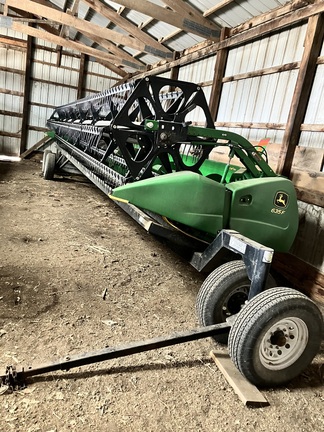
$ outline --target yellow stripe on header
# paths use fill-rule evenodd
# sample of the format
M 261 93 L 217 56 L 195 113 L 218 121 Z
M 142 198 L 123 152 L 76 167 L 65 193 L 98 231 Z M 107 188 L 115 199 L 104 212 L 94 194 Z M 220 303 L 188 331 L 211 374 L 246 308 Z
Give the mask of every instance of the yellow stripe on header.
M 122 202 L 128 204 L 129 202 L 128 200 L 116 197 L 112 195 L 108 194 L 108 197 L 111 199 L 115 201 Z

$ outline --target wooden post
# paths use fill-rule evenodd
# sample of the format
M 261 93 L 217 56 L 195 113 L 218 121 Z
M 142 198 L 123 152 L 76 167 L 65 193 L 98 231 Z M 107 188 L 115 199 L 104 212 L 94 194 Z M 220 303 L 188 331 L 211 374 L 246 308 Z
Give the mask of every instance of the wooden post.
M 305 116 L 316 71 L 317 64 L 316 64 L 322 48 L 324 32 L 324 14 L 319 14 L 309 18 L 305 41 L 305 45 L 292 101 L 288 118 L 277 168 L 277 172 L 285 176 L 289 177 L 296 147 L 298 144 L 301 132 L 301 126 Z
M 223 48 L 225 49 L 218 50 L 216 59 L 214 75 L 209 104 L 210 111 L 214 122 L 216 119 L 219 107 L 221 94 L 222 86 L 223 85 L 222 80 L 224 76 L 227 61 L 228 53 L 228 48 Z M 230 29 L 228 28 L 223 28 L 221 32 L 221 41 L 226 39 L 226 38 L 229 33 Z
M 170 73 L 170 79 L 174 80 L 178 80 L 179 73 L 180 67 L 179 65 L 172 67 Z M 179 57 L 179 52 L 175 51 L 174 50 L 172 61 L 176 61 Z
M 30 114 L 30 110 L 29 103 L 31 87 L 31 78 L 32 74 L 31 71 L 32 67 L 33 49 L 33 37 L 28 36 L 27 43 L 26 58 L 25 69 L 24 92 L 23 101 L 23 114 L 21 135 L 20 148 L 19 154 L 21 154 L 25 151 L 27 147 L 28 135 L 28 130 Z
M 78 82 L 77 95 L 77 99 L 81 99 L 83 97 L 84 93 L 83 88 L 84 90 L 84 84 L 85 78 L 87 71 L 87 64 L 88 60 L 86 55 L 82 53 L 81 52 L 80 62 L 79 75 Z

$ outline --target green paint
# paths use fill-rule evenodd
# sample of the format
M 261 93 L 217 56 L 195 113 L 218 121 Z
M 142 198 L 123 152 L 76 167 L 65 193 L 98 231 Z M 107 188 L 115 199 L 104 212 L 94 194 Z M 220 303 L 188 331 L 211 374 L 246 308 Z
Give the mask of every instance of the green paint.
M 198 173 L 187 170 L 165 174 L 162 165 L 157 157 L 154 164 L 155 177 L 120 186 L 113 191 L 113 197 L 124 199 L 137 206 L 166 217 L 171 220 L 212 235 L 216 236 L 221 229 L 233 229 L 250 238 L 278 251 L 285 252 L 289 250 L 297 233 L 298 221 L 297 199 L 293 184 L 290 180 L 276 175 L 256 149 L 245 138 L 229 132 L 189 126 L 186 131 L 192 145 L 192 138 L 200 137 L 200 141 L 196 143 L 202 146 L 224 146 L 224 139 L 228 140 L 228 144 L 231 155 L 239 158 L 244 168 L 207 159 L 201 166 Z M 156 134 L 159 129 L 159 122 L 149 120 L 144 127 Z M 183 160 L 188 167 L 192 164 L 191 155 L 182 155 Z

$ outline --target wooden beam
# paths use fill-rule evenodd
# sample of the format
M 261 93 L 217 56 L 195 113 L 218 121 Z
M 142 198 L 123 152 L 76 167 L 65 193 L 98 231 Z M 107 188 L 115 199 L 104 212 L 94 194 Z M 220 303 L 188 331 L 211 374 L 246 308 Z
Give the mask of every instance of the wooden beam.
M 152 54 L 156 53 L 156 56 L 159 57 L 172 58 L 172 52 L 167 48 L 157 41 L 151 36 L 144 32 L 140 29 L 107 5 L 105 5 L 98 0 L 84 0 L 82 1 L 98 13 L 105 17 L 134 37 L 145 43 L 148 48 Z M 162 51 L 165 55 L 161 56 Z
M 33 38 L 30 36 L 28 36 L 27 43 L 26 59 L 25 68 L 24 91 L 23 102 L 23 106 L 22 110 L 23 114 L 21 130 L 22 130 L 21 135 L 20 149 L 19 154 L 23 153 L 27 149 L 28 134 L 28 130 L 30 114 L 29 104 L 31 89 L 31 73 L 32 69 L 33 49 Z
M 96 34 L 92 34 L 85 31 L 78 31 L 86 36 L 89 40 L 93 41 L 99 45 L 104 48 L 109 52 L 114 54 L 116 57 L 115 61 L 117 65 L 119 64 L 124 64 L 119 59 L 125 59 L 124 65 L 132 68 L 136 70 L 140 70 L 144 67 L 143 63 L 134 58 L 129 54 L 125 51 L 119 48 L 114 44 L 106 39 Z M 62 50 L 62 46 L 60 49 L 56 49 L 57 55 L 57 59 L 56 66 L 62 67 L 61 62 Z M 45 6 L 53 7 L 57 10 L 62 11 L 60 9 L 53 5 L 47 0 L 42 0 L 40 3 Z M 76 11 L 76 9 L 72 7 L 71 12 L 66 12 L 73 15 Z M 49 32 L 55 34 L 59 37 L 59 32 L 53 32 Z
M 99 36 L 87 33 L 88 32 L 80 32 L 93 41 L 110 52 L 115 55 L 115 60 L 116 64 L 122 64 L 136 70 L 141 70 L 145 67 L 144 64 L 129 54 L 125 51 L 119 48 L 111 42 Z
M 67 9 L 66 12 L 67 13 L 72 16 L 76 16 L 78 11 L 79 5 L 80 0 L 73 0 L 73 4 L 72 4 L 71 8 Z M 59 35 L 60 37 L 64 37 L 67 30 L 68 31 L 69 29 L 66 25 L 62 25 Z M 64 11 L 66 7 L 64 4 Z
M 85 79 L 86 74 L 87 70 L 88 59 L 86 58 L 85 54 L 81 54 L 79 72 L 78 82 L 77 93 L 77 99 L 81 99 L 84 95 L 84 91 L 83 91 Z
M 222 81 L 225 73 L 226 63 L 227 65 L 228 51 L 230 51 L 226 48 L 217 52 L 214 74 L 209 103 L 210 112 L 213 120 L 216 120 L 220 102 L 221 94 L 223 83 Z M 225 40 L 229 32 L 229 28 L 223 28 L 221 34 L 221 40 Z
M 58 11 L 30 0 L 12 0 L 6 0 L 8 5 L 33 14 L 38 15 L 53 21 L 73 27 L 81 32 L 85 31 L 91 34 L 98 35 L 106 39 L 131 48 L 145 51 L 145 44 L 127 36 L 122 35 L 122 34 L 77 18 L 63 12 Z
M 8 46 L 17 47 L 21 48 L 26 49 L 27 43 L 27 41 L 21 39 L 13 38 L 1 35 L 0 38 L 0 44 L 3 44 Z
M 295 288 L 310 296 L 314 300 L 324 305 L 324 275 L 319 270 L 302 260 L 290 254 L 286 254 L 275 252 L 273 262 L 273 267 L 289 281 L 293 286 Z
M 35 106 L 45 108 L 55 109 L 57 105 L 45 104 L 44 104 L 40 102 L 30 102 L 30 106 Z
M 324 124 L 301 124 L 300 130 L 303 131 L 321 132 L 324 132 Z
M 170 79 L 173 80 L 178 80 L 180 67 L 178 65 L 173 67 L 172 67 L 170 71 Z M 179 59 L 179 53 L 175 51 L 173 54 L 173 60 L 177 60 L 178 57 Z M 172 89 L 170 89 L 170 91 L 175 91 Z
M 40 132 L 44 132 L 44 133 L 48 132 L 48 128 L 44 127 L 42 127 L 30 125 L 29 128 L 29 130 Z
M 231 36 L 246 31 L 255 27 L 261 24 L 264 24 L 275 19 L 286 15 L 299 9 L 303 8 L 311 3 L 314 3 L 314 0 L 294 0 L 289 2 L 283 6 L 280 6 L 274 9 L 254 17 L 237 26 L 231 30 Z
M 69 14 L 73 16 L 77 16 L 77 13 L 79 5 L 80 0 L 73 0 L 73 3 L 70 9 L 67 9 L 68 0 L 65 0 L 63 5 L 62 10 Z M 58 45 L 56 49 L 57 51 L 57 58 L 56 65 L 61 68 L 62 56 L 62 46 Z M 69 29 L 66 25 L 62 25 L 60 31 L 59 36 L 65 38 L 69 38 Z M 75 38 L 76 40 L 76 35 Z
M 207 10 L 205 11 L 203 15 L 206 17 L 215 13 L 219 10 L 220 10 L 229 5 L 233 3 L 235 1 L 233 0 L 223 0 L 219 2 L 218 3 Z
M 255 129 L 259 129 L 282 130 L 286 130 L 286 123 L 266 123 L 244 122 L 223 122 L 217 121 L 214 123 L 215 127 L 222 128 L 226 127 L 227 128 L 234 128 Z M 324 124 L 301 124 L 300 129 L 301 131 L 316 132 L 324 132 Z
M 87 37 L 91 41 L 97 43 L 98 45 L 116 56 L 116 64 L 119 65 L 117 59 L 125 59 L 124 65 L 136 70 L 141 70 L 145 67 L 143 63 L 136 59 L 125 51 L 123 49 L 119 48 L 113 43 L 103 38 L 98 35 L 91 34 L 84 31 L 83 32 L 79 31 L 78 33 L 80 33 Z M 57 60 L 59 63 L 62 49 L 58 54 L 58 58 Z M 90 8 L 83 19 L 85 20 L 91 9 Z M 122 64 L 122 62 L 119 63 Z
M 291 174 L 291 179 L 296 187 L 297 195 L 298 199 L 304 202 L 316 205 L 320 207 L 324 208 L 324 172 L 309 171 L 304 169 L 297 169 L 293 168 Z
M 204 27 L 210 28 L 212 21 L 208 20 L 204 14 L 193 7 L 189 4 L 182 0 L 162 0 L 165 4 L 178 13 L 181 14 L 185 13 L 187 17 L 188 17 L 198 25 Z M 217 27 L 218 32 L 220 37 L 221 26 L 214 23 L 215 31 Z
M 323 9 L 324 2 L 320 2 L 315 8 L 311 6 L 305 9 L 304 5 L 309 3 L 299 0 L 298 0 L 269 13 L 263 14 L 248 21 L 243 25 L 238 26 L 230 30 L 229 37 L 224 41 L 216 43 L 212 43 L 208 40 L 209 45 L 207 47 L 205 41 L 195 45 L 196 52 L 200 52 L 200 59 L 208 57 L 215 54 L 220 49 L 232 47 L 242 44 L 258 37 L 261 30 L 260 36 L 264 36 L 270 33 L 277 32 L 289 25 L 297 23 L 300 19 L 300 15 L 291 18 L 291 14 L 297 13 L 299 9 L 303 20 L 314 14 L 321 12 Z M 161 64 L 158 63 L 151 65 L 150 69 L 145 74 L 146 77 L 155 71 L 160 74 L 169 70 L 174 64 L 174 62 Z M 188 54 L 188 50 L 184 50 L 181 54 L 181 59 L 177 60 L 179 66 L 191 63 L 190 58 Z M 257 27 L 263 23 L 270 24 L 265 27 Z M 281 22 L 281 17 L 289 17 L 285 20 Z M 141 73 L 135 76 L 143 76 Z M 192 61 L 197 61 L 193 57 Z M 272 26 L 273 20 L 276 20 Z
M 236 81 L 246 79 L 273 74 L 298 69 L 300 66 L 300 62 L 291 62 L 293 63 L 288 63 L 283 65 L 271 67 L 272 68 L 266 68 L 253 71 L 245 73 L 243 73 L 231 76 L 224 77 L 222 81 L 224 83 Z
M 133 57 L 125 51 L 121 49 L 116 47 L 113 43 L 99 36 L 85 32 L 79 32 L 83 34 L 88 38 L 115 55 L 116 57 L 112 57 L 117 64 L 125 64 L 123 65 L 139 71 L 144 69 L 143 63 Z M 50 33 L 60 37 L 58 31 L 45 24 L 39 26 L 44 29 Z M 56 66 L 61 67 L 62 45 L 57 45 L 61 47 L 58 49 L 56 48 L 57 55 L 57 59 Z M 41 4 L 50 6 L 50 3 L 45 0 Z M 26 15 L 21 11 L 17 10 L 17 13 L 20 13 L 22 15 Z M 15 22 L 15 18 L 11 20 Z M 121 59 L 125 59 L 124 63 Z M 61 38 L 65 41 L 67 39 Z
M 41 18 L 26 18 L 22 16 L 23 17 L 10 17 L 7 21 L 7 23 L 10 23 L 14 21 L 18 22 L 22 22 L 26 24 L 40 24 L 38 25 L 44 24 L 44 20 Z M 56 25 L 58 24 L 54 21 L 47 20 L 46 23 L 50 25 Z M 19 14 L 19 12 L 21 11 L 17 10 Z M 3 18 L 2 19 L 3 21 Z
M 25 75 L 25 71 L 23 71 L 19 69 L 12 68 L 6 67 L 1 66 L 0 69 L 0 71 L 7 72 L 19 75 Z
M 0 110 L 0 115 L 7 116 L 22 118 L 23 116 L 23 114 L 18 112 L 16 112 L 5 110 Z
M 21 159 L 28 159 L 34 151 L 35 152 L 44 146 L 48 147 L 47 146 L 54 140 L 48 136 L 45 136 L 30 148 L 20 155 Z
M 324 155 L 324 149 L 311 147 L 297 147 L 293 163 L 292 174 L 295 184 L 302 188 L 320 192 L 324 195 L 324 173 L 322 172 Z M 263 144 L 263 140 L 259 141 L 250 141 L 253 146 L 263 145 L 267 153 L 268 163 L 272 167 L 277 165 L 281 147 L 281 144 L 268 142 Z M 220 146 L 213 149 L 210 154 L 210 159 L 221 162 L 228 163 L 228 148 Z M 233 165 L 244 166 L 238 159 L 233 160 Z M 305 175 L 301 176 L 300 172 L 304 170 Z M 300 181 L 303 180 L 303 185 Z
M 21 138 L 21 134 L 19 133 L 8 132 L 2 131 L 0 129 L 0 136 L 3 136 L 13 138 Z
M 223 375 L 234 391 L 238 396 L 243 403 L 245 405 L 249 407 L 258 407 L 269 406 L 269 402 L 258 389 L 258 388 L 249 382 L 239 371 L 234 364 L 229 355 L 228 352 L 220 351 L 211 351 L 210 355 Z
M 53 21 L 52 23 L 49 19 L 44 24 L 44 20 L 40 19 L 36 21 L 40 22 L 39 23 L 38 26 L 44 30 L 54 34 L 58 36 L 59 34 L 58 30 L 51 26 L 57 24 Z M 29 13 L 19 9 L 12 6 L 11 8 L 16 14 L 21 16 L 27 23 L 29 20 L 30 15 Z M 59 10 L 59 8 L 55 6 L 51 3 L 45 3 L 49 5 L 50 5 L 51 8 L 56 8 L 56 10 Z M 11 17 L 12 21 L 16 20 L 17 18 L 15 17 Z M 46 1 L 48 0 L 44 0 L 44 2 Z
M 67 84 L 51 80 L 46 80 L 38 78 L 33 78 L 32 76 L 31 81 L 33 82 L 42 83 L 52 85 L 56 85 L 64 88 L 77 89 L 77 86 L 69 84 Z
M 143 64 L 137 60 L 124 51 L 117 48 L 114 44 L 99 36 L 83 32 L 88 38 L 96 42 L 103 47 L 109 51 L 114 53 L 118 57 L 111 57 L 111 61 L 117 61 L 117 64 L 122 64 L 123 62 L 119 59 L 125 59 L 125 65 L 133 68 L 136 70 L 142 70 Z M 47 31 L 55 36 L 59 36 L 59 32 L 47 25 L 43 25 L 39 27 L 41 27 Z M 48 6 L 51 10 L 53 7 L 56 11 L 60 11 L 57 7 L 53 5 L 46 0 L 43 0 L 38 2 L 44 6 Z M 56 66 L 60 68 L 60 59 L 62 54 L 63 54 L 62 50 L 56 51 L 58 53 Z M 116 72 L 116 67 L 113 65 L 109 65 L 106 59 L 105 67 L 106 67 L 115 72 Z M 22 11 L 18 10 L 16 11 L 22 15 L 26 16 L 29 15 Z M 121 73 L 117 72 L 118 75 L 123 76 L 126 74 L 122 71 Z M 92 57 L 96 57 L 93 53 Z M 63 42 L 66 39 L 62 38 Z M 98 51 L 101 53 L 103 51 Z M 59 46 L 63 46 L 62 44 Z M 15 8 L 12 9 L 16 10 Z
M 282 145 L 282 150 L 277 168 L 277 172 L 285 176 L 289 177 L 293 160 L 295 149 L 298 144 L 301 131 L 300 129 L 306 112 L 312 87 L 317 65 L 317 59 L 319 56 L 322 48 L 324 35 L 324 14 L 313 16 L 309 19 L 306 35 L 304 50 L 300 66 L 294 93 L 289 113 L 285 132 Z
M 184 9 L 181 13 L 161 7 L 147 0 L 118 0 L 118 4 L 122 5 L 129 9 L 134 10 L 154 18 L 159 21 L 162 21 L 188 32 L 193 33 L 205 38 L 218 41 L 220 33 L 218 26 L 209 20 L 204 21 L 204 25 L 198 25 Z
M 0 93 L 4 94 L 8 94 L 10 95 L 22 97 L 24 96 L 24 92 L 17 91 L 1 88 L 0 89 Z
M 63 46 L 77 51 L 83 53 L 87 54 L 96 58 L 101 59 L 107 62 L 111 62 L 115 60 L 115 57 L 104 52 L 87 46 L 80 43 L 64 39 L 52 34 L 17 23 L 13 23 L 12 29 L 17 31 L 35 37 L 45 40 L 49 42 L 57 45 L 59 44 Z M 114 72 L 121 76 L 125 75 L 124 71 L 123 71 L 111 64 L 111 68 L 114 68 Z
M 282 123 L 264 123 L 242 122 L 221 122 L 217 121 L 213 124 L 218 128 L 236 128 L 257 129 L 262 129 L 281 130 L 285 130 L 286 126 L 286 124 Z

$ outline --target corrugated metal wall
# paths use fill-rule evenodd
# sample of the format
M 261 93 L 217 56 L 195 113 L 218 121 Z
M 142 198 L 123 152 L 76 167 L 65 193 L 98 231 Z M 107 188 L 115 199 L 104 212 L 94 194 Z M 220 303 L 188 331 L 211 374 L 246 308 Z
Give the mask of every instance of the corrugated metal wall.
M 323 84 L 324 80 L 324 64 L 317 65 L 317 70 L 307 110 L 304 121 L 304 124 L 324 124 L 324 88 Z M 309 147 L 324 148 L 324 143 L 323 132 L 302 131 L 301 134 L 299 145 Z M 323 169 L 324 172 L 324 166 Z
M 179 73 L 179 80 L 188 81 L 194 82 L 201 85 L 205 95 L 208 102 L 210 98 L 211 88 L 214 73 L 215 63 L 216 57 L 212 56 L 201 60 L 191 64 L 186 65 L 180 68 Z M 186 120 L 190 121 L 194 124 L 204 122 L 205 118 L 202 112 L 198 109 L 193 111 L 187 116 Z
M 70 56 L 62 54 L 60 67 L 56 66 L 58 53 L 46 50 L 46 47 L 51 49 L 53 46 L 43 41 L 37 40 L 37 47 L 34 51 L 33 66 L 31 73 L 32 81 L 30 100 L 30 113 L 29 124 L 32 129 L 29 132 L 27 148 L 29 148 L 44 136 L 44 131 L 34 129 L 44 129 L 46 126 L 46 122 L 55 107 L 66 103 L 77 98 L 77 91 L 80 63 L 80 58 L 72 56 L 72 51 Z
M 104 90 L 111 88 L 115 84 L 118 79 L 116 75 L 100 64 L 92 61 L 88 63 L 86 79 L 85 88 L 85 96 L 88 96 L 97 92 L 101 92 Z
M 26 59 L 26 53 L 21 50 L 8 47 L 0 47 L 0 67 L 8 69 L 16 70 L 21 73 L 16 73 L 12 71 L 4 70 L 0 70 L 0 132 L 0 154 L 13 155 L 18 154 L 20 146 L 20 140 L 19 136 L 10 137 L 9 134 L 20 135 L 22 124 L 22 109 L 24 86 L 24 74 Z M 6 36 L 16 38 L 22 36 L 8 29 L 3 29 L 2 34 Z M 8 116 L 1 113 L 4 111 L 21 114 L 20 117 Z M 27 39 L 25 37 L 21 39 Z
M 31 86 L 29 98 L 29 117 L 28 126 L 27 149 L 31 147 L 43 137 L 46 129 L 46 122 L 55 107 L 77 99 L 81 60 L 81 54 L 67 50 L 62 51 L 59 66 L 57 64 L 58 57 L 57 46 L 36 38 L 36 45 L 33 50 L 31 77 Z M 23 104 L 26 57 L 27 48 L 16 49 L 7 45 L 1 45 L 0 50 L 0 98 L 0 154 L 9 155 L 18 155 L 20 151 L 21 135 L 23 112 Z M 85 96 L 110 88 L 119 80 L 118 76 L 100 64 L 89 60 L 86 64 L 86 70 L 82 90 Z M 26 36 L 8 29 L 1 29 L 2 35 L 26 42 Z
M 224 83 L 218 115 L 216 120 L 220 122 L 255 123 L 286 124 L 297 78 L 298 69 L 292 70 L 247 78 L 239 79 Z M 230 50 L 224 78 L 268 68 L 272 68 L 295 62 L 299 62 L 302 57 L 306 25 L 296 27 Z M 253 128 L 230 128 L 230 130 L 243 135 L 251 141 L 256 141 L 265 137 L 270 138 L 272 142 L 281 143 L 283 138 L 284 130 Z

